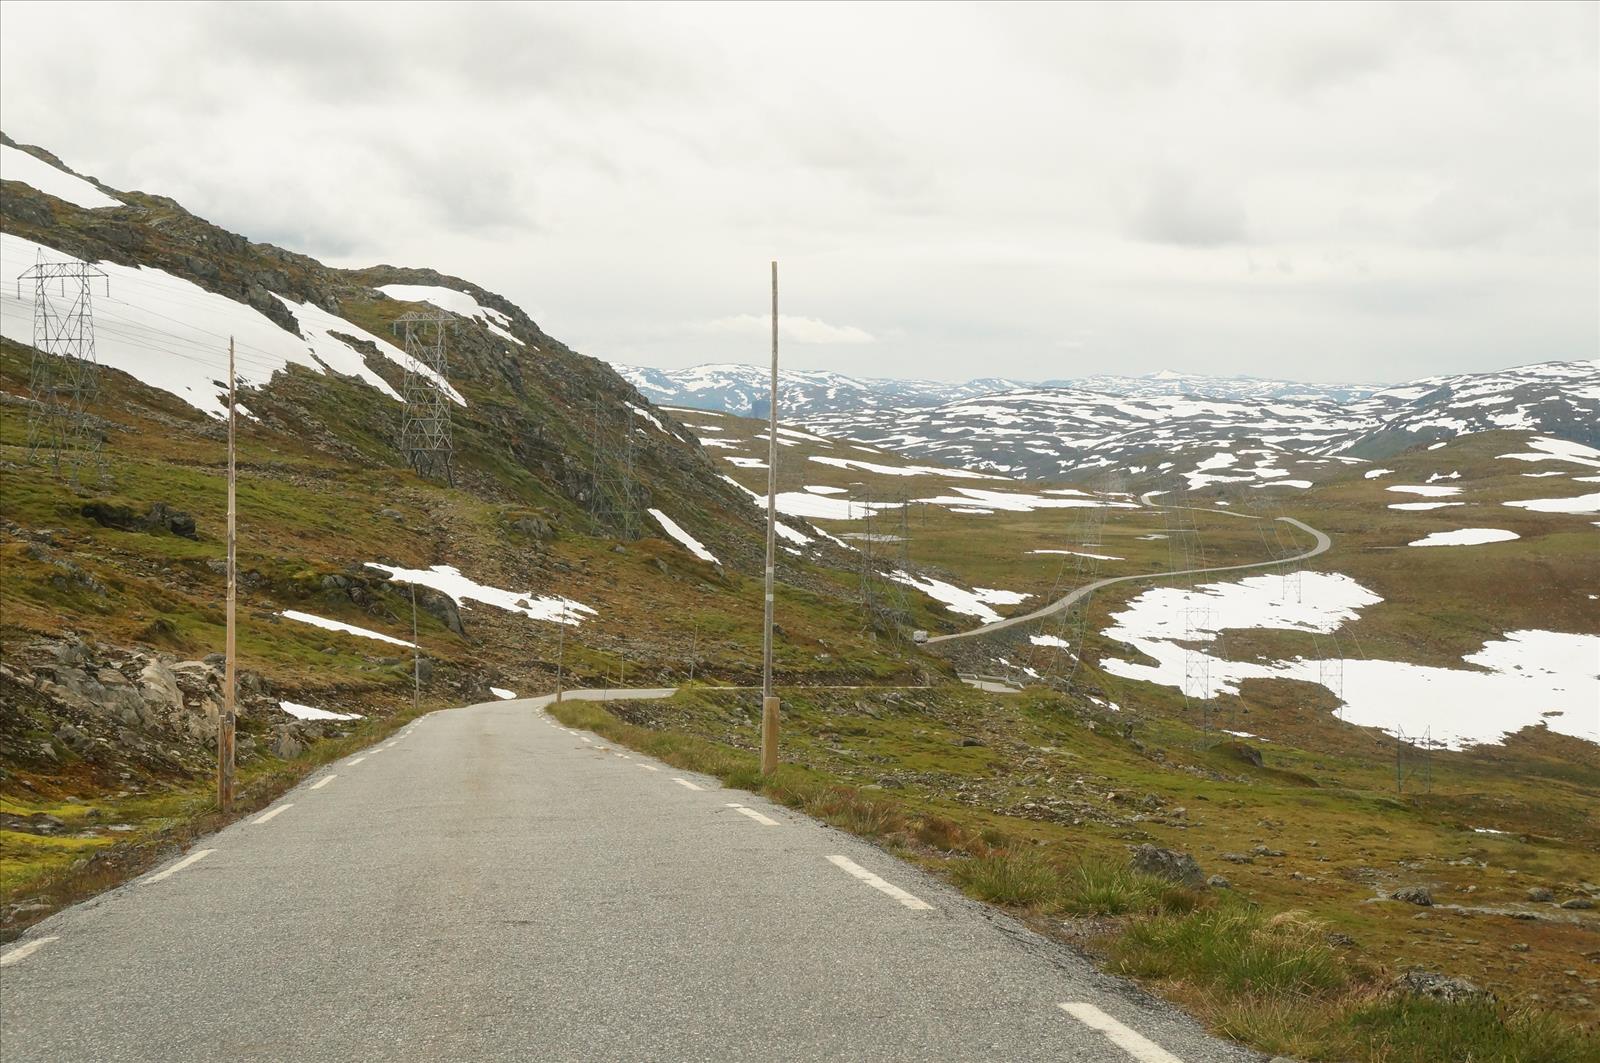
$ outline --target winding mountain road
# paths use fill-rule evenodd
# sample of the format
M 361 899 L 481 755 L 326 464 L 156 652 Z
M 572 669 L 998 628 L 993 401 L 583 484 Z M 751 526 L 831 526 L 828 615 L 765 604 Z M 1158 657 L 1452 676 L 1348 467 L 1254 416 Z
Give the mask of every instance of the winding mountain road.
M 1075 589 L 1067 595 L 1031 612 L 992 622 L 970 630 L 927 638 L 926 644 L 935 644 L 986 635 L 1043 618 L 1068 609 L 1082 599 L 1105 587 L 1124 582 L 1155 579 L 1166 577 L 1218 573 L 1271 567 L 1316 557 L 1330 548 L 1331 540 L 1329 536 L 1297 519 L 1285 516 L 1276 518 L 1314 536 L 1314 544 L 1311 549 L 1296 555 L 1261 562 L 1134 574 L 1105 578 Z M 1234 513 L 1221 510 L 1200 509 L 1201 511 L 1248 519 L 1260 519 L 1251 514 Z M 1138 499 L 1143 506 L 1156 508 L 1148 493 Z M 1198 509 L 1202 507 L 1159 507 Z
M 1180 1012 L 869 844 L 774 804 L 565 727 L 544 712 L 549 697 L 475 705 L 426 715 L 389 740 L 321 769 L 268 808 L 209 837 L 151 873 L 45 920 L 0 954 L 0 1043 L 6 1063 L 209 1063 L 226 1060 L 365 1061 L 1075 1060 L 1079 1063 L 1243 1063 L 1257 1056 L 1209 1036 Z M 662 697 L 671 690 L 570 692 L 572 698 Z

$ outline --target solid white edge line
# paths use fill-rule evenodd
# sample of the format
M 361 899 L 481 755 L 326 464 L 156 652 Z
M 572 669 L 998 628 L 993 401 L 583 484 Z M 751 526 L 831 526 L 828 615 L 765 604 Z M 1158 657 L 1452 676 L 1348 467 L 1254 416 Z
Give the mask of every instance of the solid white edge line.
M 7 966 L 19 962 L 49 943 L 53 941 L 59 940 L 59 935 L 47 935 L 22 944 L 0 955 L 0 967 Z
M 314 790 L 320 789 L 330 783 L 338 777 L 337 774 L 330 774 L 310 786 L 309 789 Z
M 269 821 L 294 806 L 292 802 L 280 806 L 265 813 L 252 821 L 252 825 L 260 825 Z
M 895 899 L 908 908 L 915 910 L 932 910 L 933 906 L 860 866 L 843 855 L 828 855 L 826 859 L 852 876 Z
M 779 826 L 778 822 L 755 810 L 737 803 L 728 803 L 726 807 L 733 809 L 743 815 L 763 825 L 770 826 Z
M 162 880 L 205 858 L 216 850 L 210 849 L 204 849 L 196 851 L 165 870 L 156 873 L 145 879 L 146 883 L 154 883 Z
M 1142 1063 L 1183 1063 L 1180 1059 L 1115 1019 L 1094 1005 L 1086 1002 L 1063 1002 L 1058 1004 L 1059 1008 L 1080 1022 L 1102 1034 L 1114 1044 Z
M 704 788 L 694 783 L 679 777 L 674 777 L 672 781 L 691 790 L 698 791 L 703 791 Z

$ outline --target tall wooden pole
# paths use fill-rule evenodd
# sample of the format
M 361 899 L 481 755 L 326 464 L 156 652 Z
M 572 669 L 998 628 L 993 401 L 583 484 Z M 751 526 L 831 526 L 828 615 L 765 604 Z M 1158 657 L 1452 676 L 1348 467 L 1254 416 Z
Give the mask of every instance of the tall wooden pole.
M 229 353 L 226 594 L 226 627 L 224 705 L 219 721 L 217 778 L 219 807 L 225 813 L 231 811 L 234 796 L 235 740 L 236 638 L 236 382 L 234 341 L 230 336 Z
M 563 598 L 561 617 L 558 626 L 558 662 L 557 685 L 555 696 L 555 702 L 559 704 L 563 699 L 564 667 L 564 633 L 567 621 L 567 604 Z
M 778 404 L 779 396 L 778 363 L 778 267 L 775 260 L 771 264 L 771 365 L 769 407 L 769 443 L 766 551 L 765 556 L 763 644 L 763 691 L 760 768 L 763 775 L 775 771 L 778 761 L 779 701 L 774 693 L 773 678 L 773 639 L 776 503 L 778 464 Z
M 418 624 L 415 583 L 411 583 L 410 590 L 413 636 L 413 674 L 414 682 L 413 711 L 414 717 L 419 710 L 420 702 L 420 643 L 418 635 Z

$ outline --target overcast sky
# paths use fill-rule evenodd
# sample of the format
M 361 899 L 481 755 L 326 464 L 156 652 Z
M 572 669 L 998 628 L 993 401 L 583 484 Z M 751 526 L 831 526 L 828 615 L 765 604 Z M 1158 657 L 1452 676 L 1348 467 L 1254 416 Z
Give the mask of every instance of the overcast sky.
M 19 142 L 40 144 L 112 186 L 166 194 L 222 226 L 342 265 L 406 264 L 458 274 L 518 301 L 549 333 L 598 358 L 659 367 L 764 359 L 769 258 L 781 260 L 786 366 L 884 376 L 1044 378 L 1161 370 L 1380 381 L 1596 354 L 1600 341 L 1600 25 L 1595 4 L 1076 5 L 537 6 L 445 4 L 91 6 L 0 4 L 0 127 Z

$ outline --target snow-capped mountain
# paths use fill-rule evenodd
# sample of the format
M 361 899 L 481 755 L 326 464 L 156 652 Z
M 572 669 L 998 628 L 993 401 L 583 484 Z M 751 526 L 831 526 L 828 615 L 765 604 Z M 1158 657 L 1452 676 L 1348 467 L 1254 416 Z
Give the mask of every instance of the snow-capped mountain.
M 1260 401 L 1284 399 L 1305 400 L 1330 399 L 1344 401 L 1367 396 L 1380 389 L 1381 385 L 1342 383 L 1313 383 L 1257 378 L 1245 376 L 1219 377 L 1163 371 L 1139 376 L 1105 375 L 1046 381 L 1045 387 L 1070 387 L 1101 393 L 1134 397 L 1181 396 L 1239 401 Z
M 781 370 L 779 379 L 780 407 L 786 418 L 840 410 L 871 410 L 900 407 L 934 406 L 952 400 L 1028 386 L 1019 382 L 994 378 L 955 384 L 934 381 L 858 378 L 825 371 Z M 757 417 L 766 416 L 771 373 L 766 367 L 738 364 L 710 364 L 678 370 L 670 370 L 614 365 L 615 370 L 654 403 Z
M 1306 400 L 1329 399 L 1342 401 L 1372 395 L 1381 385 L 1307 383 L 1246 377 L 1215 377 L 1166 371 L 1138 376 L 1107 375 L 1033 382 L 990 377 L 960 383 L 855 377 L 825 371 L 780 370 L 780 405 L 785 417 L 903 407 L 931 407 L 955 401 L 1022 390 L 1070 388 L 1110 395 L 1137 397 L 1180 396 L 1238 401 L 1288 399 Z M 706 364 L 678 371 L 617 365 L 617 371 L 654 402 L 752 417 L 765 415 L 770 371 L 764 367 L 739 364 Z
M 1305 487 L 1318 469 L 1356 458 L 1379 458 L 1421 443 L 1495 429 L 1523 429 L 1591 445 L 1600 442 L 1600 362 L 1540 363 L 1492 373 L 1431 378 L 1347 400 L 1322 394 L 1268 398 L 1210 398 L 1159 393 L 1136 396 L 1074 386 L 1018 390 L 919 408 L 904 407 L 796 416 L 812 430 L 967 467 L 1030 476 L 1079 476 L 1099 470 L 1116 470 L 1137 477 L 1208 471 L 1203 462 L 1222 452 L 1259 451 L 1261 474 L 1252 477 Z M 1191 481 L 1191 487 L 1228 478 L 1216 473 Z
M 1205 465 L 1220 453 L 1254 453 L 1252 479 L 1306 487 L 1321 470 L 1355 458 L 1380 458 L 1418 444 L 1493 429 L 1525 429 L 1590 445 L 1600 444 L 1600 362 L 1544 362 L 1495 372 L 1434 377 L 1392 387 L 1207 376 L 1163 372 L 1141 376 L 1106 375 L 1034 385 L 993 378 L 957 384 L 850 377 L 828 372 L 786 371 L 779 374 L 782 416 L 826 435 L 852 438 L 917 457 L 979 470 L 1038 477 L 1082 476 L 1100 470 L 1149 478 L 1188 474 L 1195 487 L 1244 475 Z M 683 371 L 617 367 L 621 374 L 655 402 L 749 416 L 766 416 L 768 371 L 745 365 L 704 365 Z

